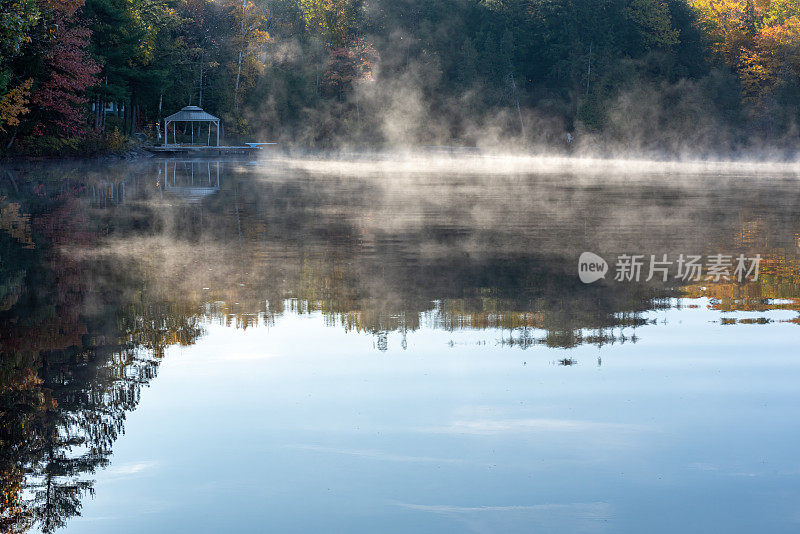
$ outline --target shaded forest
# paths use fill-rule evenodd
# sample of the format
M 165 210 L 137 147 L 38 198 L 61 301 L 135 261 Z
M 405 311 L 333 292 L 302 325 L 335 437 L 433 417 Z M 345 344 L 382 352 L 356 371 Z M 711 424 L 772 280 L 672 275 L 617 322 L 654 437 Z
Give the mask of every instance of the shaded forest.
M 0 148 L 10 154 L 85 154 L 120 149 L 135 135 L 140 141 L 159 142 L 158 121 L 186 105 L 198 105 L 223 119 L 225 140 L 275 141 L 302 147 L 406 147 L 447 144 L 511 148 L 597 149 L 644 153 L 730 154 L 749 149 L 792 150 L 797 147 L 800 112 L 800 3 L 791 0 L 312 0 L 1 0 L 0 15 Z M 567 148 L 567 133 L 576 141 Z

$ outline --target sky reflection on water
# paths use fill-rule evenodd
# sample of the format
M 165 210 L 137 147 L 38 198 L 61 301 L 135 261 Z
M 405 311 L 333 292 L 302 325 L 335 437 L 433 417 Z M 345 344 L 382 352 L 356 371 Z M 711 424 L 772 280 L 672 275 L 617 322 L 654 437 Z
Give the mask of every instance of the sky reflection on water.
M 50 531 L 63 523 L 66 532 L 285 531 L 310 532 L 710 532 L 795 532 L 800 525 L 800 469 L 795 452 L 800 412 L 798 342 L 800 199 L 795 176 L 655 175 L 501 174 L 403 172 L 351 175 L 273 161 L 250 166 L 224 162 L 218 183 L 213 165 L 154 161 L 118 167 L 16 169 L 14 187 L 4 182 L 3 275 L 0 339 L 3 355 L 3 521 Z M 577 256 L 586 249 L 611 257 L 616 253 L 761 253 L 766 260 L 758 283 L 646 284 L 602 282 L 588 286 L 577 280 Z M 207 177 L 213 191 L 196 190 Z
M 602 347 L 582 346 L 569 351 L 578 364 L 565 369 L 555 361 L 565 353 L 539 346 L 523 351 L 495 343 L 503 334 L 496 330 L 450 332 L 423 327 L 411 335 L 405 351 L 391 338 L 386 353 L 376 352 L 371 336 L 326 327 L 320 314 L 282 317 L 274 326 L 237 331 L 214 324 L 192 349 L 173 348 L 167 352 L 158 377 L 127 424 L 127 435 L 116 443 L 113 465 L 130 466 L 128 477 L 106 471 L 99 474 L 95 497 L 71 526 L 78 532 L 165 530 L 217 531 L 228 526 L 237 530 L 495 532 L 566 531 L 582 532 L 701 531 L 715 530 L 789 532 L 796 529 L 799 492 L 796 450 L 799 365 L 795 357 L 796 325 L 783 323 L 731 328 L 718 325 L 718 313 L 704 307 L 655 313 L 658 324 L 641 343 Z

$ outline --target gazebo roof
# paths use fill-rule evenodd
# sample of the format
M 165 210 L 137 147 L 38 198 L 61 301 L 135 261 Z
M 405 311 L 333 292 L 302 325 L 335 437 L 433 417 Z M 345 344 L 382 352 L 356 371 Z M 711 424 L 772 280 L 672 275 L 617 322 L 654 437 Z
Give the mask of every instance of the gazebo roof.
M 165 118 L 165 122 L 173 122 L 177 121 L 186 122 L 204 122 L 208 121 L 217 122 L 221 119 L 206 112 L 197 106 L 186 106 L 176 113 Z

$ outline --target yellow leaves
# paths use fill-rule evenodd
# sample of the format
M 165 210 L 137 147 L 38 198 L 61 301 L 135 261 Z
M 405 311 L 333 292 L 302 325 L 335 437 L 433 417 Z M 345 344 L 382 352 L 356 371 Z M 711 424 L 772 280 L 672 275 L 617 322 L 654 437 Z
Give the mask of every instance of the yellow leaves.
M 702 24 L 712 38 L 713 47 L 716 53 L 725 59 L 728 64 L 732 66 L 736 64 L 741 49 L 750 46 L 752 38 L 745 32 L 747 3 L 745 0 L 692 0 L 692 5 L 697 13 Z
M 159 32 L 178 19 L 176 10 L 162 2 L 138 1 L 128 0 L 126 10 L 130 25 L 142 34 L 138 44 L 139 61 L 144 64 L 150 64 L 155 58 L 158 36 Z
M 6 204 L 5 197 L 0 197 L 0 203 L 5 203 L 0 210 L 0 231 L 4 231 L 13 238 L 25 246 L 25 248 L 33 248 L 34 246 L 32 238 L 30 222 L 30 216 L 20 211 L 20 204 L 11 202 Z
M 762 94 L 765 90 L 772 82 L 775 72 L 773 63 L 769 57 L 765 57 L 758 51 L 754 51 L 743 49 L 741 52 L 739 67 L 740 79 L 745 90 L 746 98 L 750 100 L 756 99 L 758 95 Z
M 256 29 L 251 32 L 250 39 L 250 44 L 266 44 L 270 42 L 271 38 L 270 34 L 266 31 Z
M 16 126 L 20 123 L 20 117 L 26 114 L 30 111 L 27 105 L 29 101 L 33 79 L 29 78 L 11 90 L 0 98 L 0 132 L 5 132 L 3 125 Z
M 358 10 L 357 2 L 353 0 L 300 0 L 300 8 L 303 19 L 307 27 L 316 29 L 325 40 L 327 46 L 332 48 L 345 46 L 349 39 L 352 28 L 355 24 Z
M 792 51 L 797 52 L 797 48 L 800 44 L 800 19 L 797 17 L 791 17 L 781 24 L 767 26 L 761 31 L 760 36 L 764 46 L 772 47 L 776 50 L 783 48 Z
M 739 76 L 745 91 L 745 98 L 756 104 L 771 94 L 776 86 L 781 70 L 788 66 L 800 76 L 800 18 L 793 13 L 800 11 L 797 0 L 758 0 L 752 3 L 745 0 L 690 0 L 703 24 L 712 36 L 715 49 L 724 60 Z
M 778 24 L 784 24 L 788 19 L 800 17 L 800 3 L 796 0 L 767 0 L 767 4 L 764 8 L 765 14 L 765 23 L 770 26 Z
M 268 30 L 274 19 L 274 16 L 267 2 L 256 4 L 248 0 L 239 3 L 235 1 L 230 3 L 230 8 L 238 27 L 240 27 L 239 38 L 244 40 L 245 44 L 256 45 L 266 44 L 272 40 Z
M 265 46 L 273 40 L 269 30 L 275 19 L 271 6 L 268 2 L 261 2 L 255 3 L 249 0 L 228 0 L 227 6 L 233 16 L 238 30 L 235 41 L 240 51 L 240 57 L 234 68 L 238 73 L 242 74 L 241 83 L 246 86 L 254 83 L 249 78 L 248 73 L 261 72 L 265 66 L 264 62 Z
M 678 43 L 678 30 L 672 28 L 671 18 L 667 5 L 657 0 L 632 0 L 626 10 L 627 17 L 639 28 L 639 32 L 646 46 L 654 48 L 668 48 Z
M 755 101 L 771 93 L 778 81 L 779 74 L 782 68 L 787 67 L 791 68 L 796 75 L 800 75 L 800 20 L 796 17 L 792 17 L 781 24 L 766 26 L 757 34 L 751 49 L 742 49 L 739 64 L 739 71 L 748 99 Z

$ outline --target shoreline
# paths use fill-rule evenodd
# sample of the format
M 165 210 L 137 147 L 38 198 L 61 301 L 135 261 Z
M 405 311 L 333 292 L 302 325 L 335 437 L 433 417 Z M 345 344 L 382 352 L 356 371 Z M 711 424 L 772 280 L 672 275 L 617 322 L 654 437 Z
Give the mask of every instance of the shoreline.
M 426 170 L 434 172 L 448 161 L 489 162 L 485 169 L 461 169 L 467 172 L 481 170 L 494 174 L 521 170 L 520 166 L 532 165 L 538 170 L 570 170 L 580 172 L 640 171 L 665 173 L 676 172 L 762 172 L 779 169 L 783 172 L 800 173 L 800 149 L 775 151 L 745 150 L 734 153 L 708 155 L 682 154 L 625 153 L 621 151 L 598 148 L 591 150 L 565 150 L 554 147 L 532 147 L 528 150 L 515 149 L 504 151 L 474 146 L 446 145 L 425 145 L 402 147 L 391 149 L 364 146 L 320 149 L 284 145 L 280 148 L 256 152 L 249 156 L 239 154 L 209 155 L 183 155 L 178 159 L 217 160 L 272 160 L 316 169 L 325 163 L 341 168 L 342 164 L 357 167 L 369 165 L 384 172 L 410 170 L 417 164 L 426 163 Z M 87 156 L 28 156 L 22 155 L 0 156 L 0 166 L 35 164 L 100 164 L 143 161 L 151 159 L 170 160 L 177 156 L 155 154 L 140 145 L 124 151 Z M 401 165 L 393 169 L 388 165 Z

